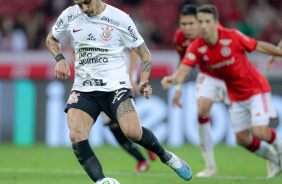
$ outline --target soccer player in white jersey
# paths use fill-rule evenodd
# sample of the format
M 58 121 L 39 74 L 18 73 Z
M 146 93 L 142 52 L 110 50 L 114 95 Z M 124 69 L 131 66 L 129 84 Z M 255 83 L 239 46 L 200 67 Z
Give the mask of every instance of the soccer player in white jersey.
M 67 114 L 68 125 L 70 129 L 70 138 L 75 155 L 85 171 L 94 182 L 96 182 L 105 177 L 100 163 L 90 146 L 88 140 L 90 131 L 100 112 L 103 111 L 113 120 L 118 122 L 124 134 L 132 141 L 157 154 L 162 162 L 166 164 L 174 170 L 179 176 L 185 180 L 190 180 L 192 177 L 192 171 L 188 164 L 183 161 L 174 154 L 164 149 L 151 131 L 141 125 L 135 103 L 130 90 L 131 86 L 124 62 L 124 58 L 122 54 L 125 47 L 131 48 L 137 53 L 141 60 L 141 65 L 140 69 L 141 75 L 139 87 L 140 92 L 148 100 L 153 92 L 148 80 L 151 70 L 152 63 L 150 53 L 143 39 L 138 32 L 133 22 L 127 14 L 99 0 L 74 0 L 76 5 L 70 7 L 63 11 L 47 37 L 46 42 L 47 46 L 57 62 L 55 69 L 55 76 L 59 79 L 64 80 L 70 76 L 70 69 L 65 59 L 60 50 L 59 40 L 67 34 L 71 34 L 74 44 L 76 57 L 75 66 L 75 75 L 74 84 L 65 111 Z
M 122 148 L 135 158 L 137 160 L 137 164 L 135 170 L 134 168 L 134 172 L 141 172 L 146 171 L 150 168 L 150 163 L 143 155 L 138 149 L 135 144 L 126 137 L 123 133 L 118 123 L 113 121 L 103 112 L 101 112 L 102 122 L 103 120 L 104 125 L 109 127 L 109 129 L 113 134 L 115 138 Z M 131 92 L 135 95 L 139 94 L 139 89 L 137 83 L 137 54 L 132 50 L 129 52 L 124 52 L 125 61 L 127 72 L 128 73 L 132 88 L 131 87 Z M 150 160 L 154 161 L 155 160 L 157 159 L 157 155 L 152 152 L 148 150 L 147 150 Z M 75 53 L 73 49 L 73 66 L 75 63 Z

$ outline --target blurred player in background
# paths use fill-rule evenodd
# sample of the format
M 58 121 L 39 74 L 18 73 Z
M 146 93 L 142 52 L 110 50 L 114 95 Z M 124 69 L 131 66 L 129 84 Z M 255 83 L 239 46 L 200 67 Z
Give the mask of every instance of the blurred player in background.
M 101 112 L 101 116 L 104 124 L 109 127 L 110 130 L 113 134 L 115 138 L 122 148 L 128 152 L 131 155 L 138 161 L 137 164 L 136 169 L 135 167 L 134 172 L 142 172 L 148 170 L 150 166 L 150 164 L 147 160 L 138 149 L 135 144 L 126 137 L 123 133 L 118 123 L 113 121 L 103 112 Z M 137 83 L 137 54 L 132 50 L 130 50 L 128 55 L 127 53 L 124 54 L 127 73 L 128 73 L 132 88 L 131 91 L 134 96 L 138 94 L 140 94 L 139 91 Z M 148 150 L 147 150 L 150 160 L 154 161 L 155 160 L 157 159 L 157 155 L 152 152 Z M 73 65 L 76 59 L 74 49 L 73 52 Z
M 213 102 L 218 101 L 223 101 L 227 104 L 229 104 L 225 82 L 217 77 L 217 75 L 204 65 L 200 65 L 200 71 L 197 76 L 196 83 L 196 94 L 198 109 L 198 119 L 200 143 L 202 154 L 205 164 L 206 168 L 202 171 L 196 174 L 196 177 L 208 177 L 213 176 L 217 174 L 217 167 L 215 162 L 213 144 L 212 131 L 210 117 L 210 112 Z M 179 55 L 179 65 L 184 58 L 186 51 L 187 47 L 199 36 L 199 28 L 196 16 L 196 6 L 192 5 L 187 5 L 183 7 L 180 13 L 179 22 L 180 28 L 175 32 L 174 39 L 174 46 L 176 50 Z M 176 88 L 175 94 L 173 98 L 172 104 L 173 106 L 177 105 L 178 107 L 182 108 L 182 104 L 180 102 L 182 84 L 177 84 L 175 90 Z
M 148 80 L 151 71 L 152 63 L 150 52 L 141 36 L 138 32 L 135 25 L 129 16 L 120 10 L 99 0 L 74 0 L 76 5 L 70 7 L 63 11 L 47 37 L 46 42 L 47 46 L 57 62 L 55 69 L 55 76 L 59 79 L 64 80 L 70 76 L 70 69 L 60 49 L 59 40 L 69 34 L 71 34 L 74 41 L 74 48 L 76 56 L 74 84 L 65 110 L 70 131 L 70 138 L 75 156 L 89 177 L 95 182 L 105 177 L 101 164 L 90 146 L 88 139 L 90 131 L 101 111 L 105 112 L 108 117 L 116 122 L 118 122 L 125 136 L 134 142 L 153 152 L 159 156 L 160 160 L 171 168 L 184 180 L 191 180 L 192 176 L 192 171 L 188 164 L 183 161 L 174 154 L 165 150 L 151 131 L 141 125 L 137 109 L 130 90 L 132 87 L 127 73 L 123 55 L 124 47 L 132 48 L 138 55 L 141 60 L 139 92 L 147 99 L 151 98 L 152 90 Z
M 229 97 L 231 101 L 229 110 L 233 131 L 235 132 L 237 144 L 242 146 L 261 157 L 265 158 L 272 163 L 268 169 L 268 178 L 277 177 L 281 171 L 280 164 L 282 156 L 282 140 L 276 136 L 276 131 L 268 126 L 270 118 L 277 115 L 271 101 L 271 89 L 269 84 L 265 77 L 253 67 L 246 56 L 245 51 L 251 52 L 255 50 L 265 54 L 277 56 L 282 56 L 282 50 L 277 49 L 274 45 L 264 42 L 255 40 L 247 36 L 235 29 L 217 29 L 218 19 L 218 15 L 216 7 L 212 5 L 203 5 L 197 9 L 197 18 L 199 23 L 201 36 L 194 40 L 187 50 L 186 55 L 177 71 L 171 76 L 164 77 L 162 81 L 163 87 L 166 88 L 176 84 L 183 83 L 186 76 L 197 63 L 200 63 L 207 66 L 226 82 Z

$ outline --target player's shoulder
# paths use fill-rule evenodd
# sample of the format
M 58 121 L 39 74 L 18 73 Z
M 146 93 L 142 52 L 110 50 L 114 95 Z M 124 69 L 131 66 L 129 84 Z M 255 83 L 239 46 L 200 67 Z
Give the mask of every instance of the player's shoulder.
M 107 22 L 112 25 L 118 27 L 120 26 L 123 27 L 123 22 L 127 22 L 129 18 L 129 15 L 123 11 L 119 9 L 108 4 L 106 4 L 106 8 L 105 12 L 102 17 L 100 21 Z
M 76 18 L 81 15 L 82 15 L 82 13 L 79 7 L 77 6 L 79 5 L 72 5 L 74 6 L 70 6 L 63 11 L 61 15 L 62 16 L 69 22 L 70 21 Z
M 109 10 L 110 14 L 117 14 L 126 15 L 128 14 L 123 11 L 115 7 L 108 4 L 106 4 L 106 5 Z
M 107 11 L 106 16 L 112 19 L 121 19 L 122 17 L 129 16 L 128 14 L 121 10 L 115 7 L 108 4 L 106 4 Z
M 181 28 L 178 28 L 175 32 L 174 37 L 176 38 L 185 36 Z
M 221 34 L 232 36 L 235 34 L 240 34 L 240 31 L 234 28 L 227 28 L 223 27 L 218 30 L 222 33 Z

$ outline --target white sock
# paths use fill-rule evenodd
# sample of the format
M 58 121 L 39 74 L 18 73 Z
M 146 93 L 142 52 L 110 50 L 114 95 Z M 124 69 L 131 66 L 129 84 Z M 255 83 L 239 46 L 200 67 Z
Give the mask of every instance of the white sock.
M 212 134 L 211 123 L 209 122 L 203 124 L 199 124 L 199 134 L 202 151 L 202 155 L 205 162 L 206 167 L 212 167 L 216 168 L 216 165 L 214 157 L 213 141 Z
M 203 152 L 213 152 L 213 141 L 211 127 L 211 123 L 209 122 L 204 124 L 199 124 L 199 133 L 200 141 Z
M 206 167 L 215 168 L 217 168 L 215 161 L 214 154 L 213 152 L 205 153 L 207 152 L 202 152 L 202 156 L 204 160 Z
M 278 153 L 274 148 L 273 146 L 264 141 L 261 141 L 260 144 L 260 146 L 255 152 L 257 155 L 262 157 L 270 161 L 276 163 L 274 164 L 279 164 Z

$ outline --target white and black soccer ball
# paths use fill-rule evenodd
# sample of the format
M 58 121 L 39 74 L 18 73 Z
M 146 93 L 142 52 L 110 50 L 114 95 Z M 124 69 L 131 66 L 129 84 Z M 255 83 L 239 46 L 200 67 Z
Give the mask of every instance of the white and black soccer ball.
M 107 177 L 102 179 L 101 179 L 96 182 L 95 184 L 120 184 L 117 180 L 112 178 Z

